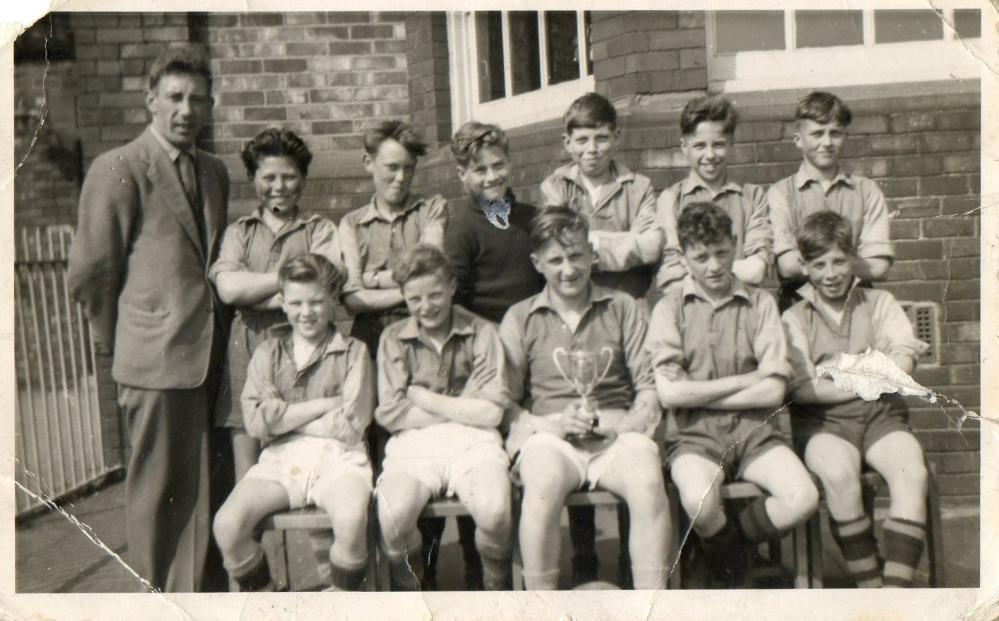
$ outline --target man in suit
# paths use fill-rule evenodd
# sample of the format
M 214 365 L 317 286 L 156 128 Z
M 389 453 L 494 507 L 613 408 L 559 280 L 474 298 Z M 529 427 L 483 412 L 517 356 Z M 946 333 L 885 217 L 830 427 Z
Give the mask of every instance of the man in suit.
M 229 178 L 221 160 L 195 147 L 195 141 L 212 114 L 211 75 L 207 59 L 194 47 L 167 49 L 150 69 L 146 104 L 152 118 L 149 126 L 136 140 L 99 156 L 90 168 L 81 191 L 78 231 L 70 254 L 68 280 L 73 294 L 86 310 L 97 351 L 113 354 L 112 376 L 118 384 L 118 402 L 126 421 L 132 449 L 127 468 L 126 491 L 128 554 L 131 568 L 158 589 L 172 592 L 200 590 L 210 533 L 208 458 L 209 413 L 216 397 L 224 347 L 223 309 L 208 280 L 208 269 L 215 257 L 226 220 Z

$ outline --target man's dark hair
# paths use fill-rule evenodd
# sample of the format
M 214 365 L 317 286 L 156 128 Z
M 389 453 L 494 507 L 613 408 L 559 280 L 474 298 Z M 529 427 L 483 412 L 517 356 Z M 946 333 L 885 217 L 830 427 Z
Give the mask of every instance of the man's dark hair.
M 599 94 L 590 92 L 579 97 L 571 103 L 563 118 L 564 131 L 570 135 L 575 128 L 596 128 L 608 124 L 612 130 L 617 128 L 617 114 L 616 110 L 609 100 Z
M 386 120 L 378 123 L 368 129 L 364 134 L 363 147 L 366 153 L 372 157 L 376 156 L 382 143 L 390 139 L 399 143 L 415 158 L 425 155 L 427 151 L 427 146 L 422 136 L 407 122 L 400 120 Z
M 271 128 L 263 131 L 246 144 L 241 154 L 241 158 L 247 171 L 248 176 L 252 179 L 259 167 L 260 162 L 266 157 L 287 157 L 293 161 L 304 179 L 307 175 L 309 166 L 312 160 L 313 156 L 304 141 L 293 131 Z
M 211 94 L 213 78 L 208 58 L 203 49 L 199 46 L 186 44 L 179 46 L 172 46 L 163 51 L 156 59 L 150 69 L 148 80 L 148 87 L 150 91 L 154 90 L 163 76 L 170 74 L 188 74 L 202 76 L 206 81 L 209 95 Z
M 390 262 L 393 280 L 401 287 L 406 283 L 413 279 L 433 274 L 439 274 L 445 281 L 450 282 L 454 277 L 454 271 L 451 263 L 443 251 L 436 246 L 425 243 L 419 243 L 410 247 L 400 254 L 394 255 Z
M 684 208 L 677 222 L 677 232 L 681 248 L 685 250 L 697 244 L 708 245 L 719 243 L 726 238 L 734 240 L 732 219 L 723 209 L 713 203 L 703 201 L 691 203 Z
M 697 97 L 687 102 L 680 116 L 680 126 L 682 135 L 689 135 L 695 132 L 698 124 L 705 122 L 719 122 L 723 124 L 723 130 L 726 135 L 733 137 L 737 123 L 737 114 L 731 103 L 721 96 L 707 96 L 705 97 Z
M 856 255 L 852 234 L 852 229 L 850 223 L 840 215 L 831 211 L 821 211 L 808 216 L 803 223 L 798 234 L 797 244 L 803 259 L 807 262 L 821 256 L 834 246 L 838 247 L 846 254 L 852 256 Z
M 852 113 L 846 104 L 836 96 L 831 93 L 823 91 L 812 91 L 799 101 L 795 116 L 796 121 L 811 120 L 817 123 L 826 124 L 834 121 L 844 127 L 849 126 L 852 121 Z
M 529 238 L 532 251 L 536 252 L 551 240 L 555 240 L 564 247 L 568 247 L 577 241 L 576 236 L 581 233 L 584 240 L 588 239 L 589 226 L 585 216 L 570 207 L 564 206 L 550 206 L 541 210 L 539 214 L 533 219 Z
M 307 253 L 294 257 L 285 263 L 279 270 L 279 281 L 282 288 L 289 282 L 302 283 L 316 283 L 323 287 L 330 295 L 337 297 L 344 283 L 344 275 L 325 257 L 319 254 Z
M 485 124 L 474 121 L 470 121 L 460 127 L 451 140 L 451 151 L 456 161 L 460 166 L 465 167 L 471 162 L 484 147 L 499 146 L 505 153 L 509 152 L 506 133 L 496 125 Z

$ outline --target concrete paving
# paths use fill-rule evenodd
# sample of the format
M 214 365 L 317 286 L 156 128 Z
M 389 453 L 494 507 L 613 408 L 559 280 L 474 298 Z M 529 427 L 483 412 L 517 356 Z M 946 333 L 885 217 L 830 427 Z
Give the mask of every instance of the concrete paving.
M 60 513 L 50 512 L 30 518 L 18 526 L 16 532 L 16 588 L 18 592 L 142 592 L 142 586 L 108 550 L 127 559 L 127 547 L 124 526 L 124 485 L 118 481 L 62 507 L 87 526 L 106 548 L 96 545 Z M 979 580 L 979 512 L 976 506 L 945 501 L 943 508 L 947 587 L 977 587 Z M 601 561 L 599 580 L 616 583 L 618 541 L 616 516 L 612 509 L 597 509 L 598 551 Z M 446 530 L 439 561 L 438 583 L 440 590 L 459 590 L 463 588 L 463 569 L 455 525 L 451 519 Z M 289 540 L 292 586 L 297 590 L 317 590 L 320 586 L 310 549 L 304 537 L 296 535 Z M 843 562 L 826 528 L 823 539 L 826 586 L 850 586 L 843 570 Z M 568 533 L 563 521 L 563 587 L 568 587 L 567 581 L 570 574 Z M 923 567 L 917 576 L 917 585 L 926 586 L 925 554 Z M 787 586 L 787 582 L 777 581 L 767 586 L 776 587 Z M 879 507 L 876 518 L 884 518 L 884 507 Z

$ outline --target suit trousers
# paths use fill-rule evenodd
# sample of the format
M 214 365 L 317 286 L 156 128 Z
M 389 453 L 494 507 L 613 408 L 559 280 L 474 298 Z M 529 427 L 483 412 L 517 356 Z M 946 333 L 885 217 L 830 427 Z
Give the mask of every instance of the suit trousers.
M 126 471 L 126 519 L 129 563 L 133 570 L 158 589 L 167 592 L 193 592 L 201 590 L 211 533 L 209 461 L 209 429 L 220 382 L 219 364 L 222 350 L 221 346 L 213 346 L 210 368 L 205 383 L 192 389 L 152 390 L 123 385 L 118 386 L 118 403 L 125 418 L 132 451 Z

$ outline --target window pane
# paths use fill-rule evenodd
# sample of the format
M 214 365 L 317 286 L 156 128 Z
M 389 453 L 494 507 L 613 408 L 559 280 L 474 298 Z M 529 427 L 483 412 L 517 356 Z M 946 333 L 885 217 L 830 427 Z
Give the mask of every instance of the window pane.
M 888 43 L 910 41 L 943 39 L 942 19 L 934 10 L 875 10 L 875 43 Z
M 740 51 L 785 49 L 784 11 L 717 11 L 716 18 L 715 44 L 719 53 L 731 53 Z
M 584 31 L 587 45 L 586 46 L 587 60 L 586 75 L 593 75 L 593 68 L 592 51 L 589 44 L 591 40 L 592 16 L 590 11 L 584 11 Z
M 508 13 L 509 19 L 511 54 L 511 67 L 513 78 L 513 95 L 540 89 L 540 62 L 538 20 L 538 13 L 531 11 L 513 11 Z
M 838 46 L 863 44 L 863 34 L 862 11 L 829 11 L 806 10 L 795 11 L 796 29 L 796 48 Z
M 487 12 L 476 12 L 475 19 L 477 42 L 477 54 L 479 78 L 479 99 L 480 103 L 491 101 L 505 96 L 505 87 L 503 69 L 502 36 L 501 14 L 498 10 Z
M 979 38 L 981 35 L 981 13 L 979 9 L 955 9 L 954 14 L 954 26 L 957 33 L 961 38 Z
M 550 11 L 545 13 L 545 24 L 547 32 L 548 83 L 552 85 L 579 78 L 579 57 L 577 15 L 575 11 Z

